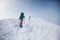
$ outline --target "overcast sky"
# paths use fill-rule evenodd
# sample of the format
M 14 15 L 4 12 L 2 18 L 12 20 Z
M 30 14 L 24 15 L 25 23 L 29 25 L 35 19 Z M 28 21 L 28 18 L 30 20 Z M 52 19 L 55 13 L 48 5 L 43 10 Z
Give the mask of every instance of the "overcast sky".
M 41 18 L 50 22 L 56 24 L 60 25 L 60 20 L 59 15 L 60 17 L 60 10 L 59 12 L 60 8 L 59 10 L 60 6 L 59 8 L 60 4 L 58 1 L 53 1 L 47 0 L 49 1 L 45 0 L 46 1 L 42 0 L 0 0 L 0 19 L 5 18 L 18 18 L 21 12 L 24 12 L 25 14 L 25 16 L 30 16 L 28 15 L 34 16 L 40 18 Z

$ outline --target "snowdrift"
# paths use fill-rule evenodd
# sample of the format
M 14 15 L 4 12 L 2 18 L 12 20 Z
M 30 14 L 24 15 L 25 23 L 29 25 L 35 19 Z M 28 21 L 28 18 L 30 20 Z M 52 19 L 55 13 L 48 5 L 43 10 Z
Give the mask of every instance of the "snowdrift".
M 6 19 L 0 20 L 0 40 L 60 40 L 60 26 L 50 23 L 41 19 L 35 18 L 30 20 L 26 19 L 25 19 L 23 24 L 23 28 L 20 28 L 19 25 L 19 20 L 17 19 Z

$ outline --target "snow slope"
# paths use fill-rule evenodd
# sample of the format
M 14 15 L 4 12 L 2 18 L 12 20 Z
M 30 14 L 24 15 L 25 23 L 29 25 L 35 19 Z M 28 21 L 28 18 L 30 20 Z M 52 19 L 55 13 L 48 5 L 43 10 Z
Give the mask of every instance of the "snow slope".
M 23 24 L 23 28 L 20 28 L 19 25 L 19 20 L 17 19 L 6 19 L 0 20 L 0 40 L 60 40 L 60 26 L 50 23 L 41 19 L 35 18 L 30 20 L 26 19 L 25 20 Z

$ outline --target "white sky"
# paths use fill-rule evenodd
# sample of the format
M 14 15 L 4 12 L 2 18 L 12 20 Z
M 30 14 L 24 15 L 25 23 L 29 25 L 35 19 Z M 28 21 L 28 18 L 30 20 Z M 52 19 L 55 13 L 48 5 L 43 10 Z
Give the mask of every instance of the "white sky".
M 29 13 L 27 10 L 27 5 L 26 5 L 24 0 L 0 0 L 0 19 L 9 18 L 18 18 L 21 12 L 28 13 Z M 26 15 L 26 14 L 25 13 L 25 15 Z M 28 15 L 28 14 L 27 13 L 27 15 Z
M 8 4 L 8 0 L 0 0 L 0 19 L 6 17 L 6 16 L 5 12 Z

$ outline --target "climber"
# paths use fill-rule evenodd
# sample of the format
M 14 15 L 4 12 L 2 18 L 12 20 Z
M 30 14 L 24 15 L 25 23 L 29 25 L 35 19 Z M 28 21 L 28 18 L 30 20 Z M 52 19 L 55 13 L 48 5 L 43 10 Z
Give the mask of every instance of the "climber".
M 23 26 L 22 23 L 23 25 L 23 20 L 25 17 L 23 11 L 19 17 L 20 25 L 20 27 L 24 27 Z

